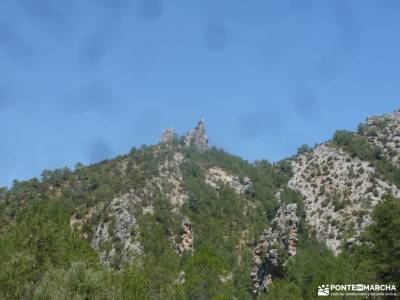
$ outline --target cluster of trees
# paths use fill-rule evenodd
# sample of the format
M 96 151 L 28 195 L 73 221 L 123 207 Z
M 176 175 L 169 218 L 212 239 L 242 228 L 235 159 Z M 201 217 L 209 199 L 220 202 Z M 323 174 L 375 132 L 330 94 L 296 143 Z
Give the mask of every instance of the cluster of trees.
M 43 202 L 23 209 L 18 215 L 13 223 L 2 229 L 0 240 L 0 298 L 5 299 L 213 299 L 251 299 L 251 288 L 248 276 L 252 263 L 251 252 L 243 251 L 241 265 L 228 257 L 229 241 L 220 240 L 214 246 L 208 238 L 199 234 L 201 239 L 195 253 L 179 257 L 173 250 L 165 237 L 165 232 L 161 225 L 149 217 L 142 220 L 143 236 L 142 242 L 146 254 L 142 265 L 135 262 L 118 271 L 99 265 L 97 255 L 76 233 L 70 231 L 68 214 L 58 204 Z M 336 256 L 305 233 L 301 234 L 298 255 L 286 265 L 283 278 L 274 282 L 268 294 L 261 295 L 259 299 L 315 299 L 318 285 L 328 283 L 350 283 L 354 282 L 400 284 L 400 233 L 398 229 L 400 222 L 400 201 L 392 197 L 388 197 L 375 208 L 373 216 L 374 222 L 364 234 L 364 244 Z M 186 282 L 179 284 L 176 279 L 182 269 Z M 221 280 L 221 274 L 226 276 L 227 281 Z
M 362 244 L 349 249 L 344 249 L 340 255 L 336 256 L 323 245 L 307 234 L 301 234 L 299 239 L 298 252 L 295 258 L 290 260 L 284 270 L 284 278 L 273 282 L 270 292 L 262 296 L 261 299 L 318 299 L 316 292 L 320 284 L 347 284 L 354 283 L 377 284 L 391 284 L 400 285 L 400 233 L 398 229 L 400 225 L 400 200 L 388 195 L 382 203 L 378 204 L 373 213 L 373 222 L 362 236 Z
M 0 254 L 3 258 L 0 263 L 0 298 L 13 299 L 26 298 L 51 299 L 55 298 L 138 299 L 208 299 L 212 298 L 231 299 L 235 297 L 242 299 L 251 299 L 251 284 L 249 276 L 252 265 L 252 258 L 250 241 L 255 240 L 268 223 L 268 218 L 274 216 L 278 203 L 274 196 L 277 190 L 285 185 L 290 175 L 290 166 L 286 163 L 272 164 L 266 161 L 260 161 L 253 164 L 214 148 L 204 154 L 190 149 L 181 149 L 187 160 L 183 167 L 185 189 L 190 192 L 190 198 L 180 212 L 174 211 L 162 191 L 153 191 L 155 196 L 151 199 L 155 214 L 139 216 L 139 232 L 143 255 L 119 270 L 103 266 L 99 262 L 97 254 L 80 235 L 72 230 L 69 223 L 72 215 L 82 218 L 87 209 L 103 202 L 107 203 L 116 196 L 143 184 L 146 179 L 158 174 L 158 167 L 167 157 L 173 155 L 169 149 L 153 147 L 133 149 L 128 156 L 122 156 L 86 167 L 79 163 L 73 171 L 66 168 L 53 171 L 44 171 L 41 180 L 35 179 L 22 182 L 15 181 L 12 189 L 1 189 L 0 198 Z M 204 183 L 205 171 L 212 166 L 218 166 L 241 177 L 249 176 L 253 183 L 252 190 L 245 195 L 238 195 L 224 185 L 217 191 Z M 194 230 L 196 251 L 178 255 L 171 240 L 180 243 L 183 216 L 190 217 Z M 93 220 L 82 228 L 96 225 Z
M 291 175 L 290 163 L 286 162 L 272 164 L 266 161 L 259 161 L 253 164 L 214 148 L 204 153 L 189 149 L 183 150 L 186 158 L 183 168 L 185 190 L 190 191 L 189 198 L 180 211 L 174 211 L 162 191 L 156 192 L 153 200 L 154 213 L 138 217 L 140 241 L 143 254 L 121 268 L 112 268 L 99 263 L 98 254 L 70 226 L 70 216 L 85 207 L 91 207 L 100 202 L 109 201 L 115 196 L 141 184 L 150 176 L 157 174 L 159 163 L 169 155 L 168 149 L 149 147 L 143 147 L 132 151 L 129 155 L 87 167 L 80 165 L 73 171 L 63 169 L 52 172 L 45 171 L 42 179 L 15 183 L 12 189 L 0 189 L 0 299 L 253 299 L 250 276 L 253 264 L 252 249 L 255 242 L 275 214 L 279 204 L 274 194 L 281 190 L 281 201 L 285 203 L 298 203 L 300 217 L 298 255 L 281 269 L 282 278 L 274 282 L 268 294 L 260 295 L 259 299 L 314 299 L 318 285 L 328 283 L 371 282 L 400 283 L 400 233 L 397 229 L 400 224 L 400 209 L 398 200 L 390 197 L 377 207 L 373 216 L 374 222 L 364 236 L 364 244 L 336 256 L 310 236 L 304 222 L 305 215 L 302 200 L 299 194 L 284 187 Z M 252 189 L 248 194 L 238 195 L 222 183 L 218 191 L 204 183 L 205 171 L 212 166 L 217 166 L 241 177 L 249 176 L 253 184 Z M 180 242 L 181 226 L 184 216 L 191 219 L 194 237 L 194 252 L 188 251 L 180 255 L 175 250 L 175 244 Z M 339 134 L 337 142 L 358 154 L 362 147 L 349 145 L 348 136 Z

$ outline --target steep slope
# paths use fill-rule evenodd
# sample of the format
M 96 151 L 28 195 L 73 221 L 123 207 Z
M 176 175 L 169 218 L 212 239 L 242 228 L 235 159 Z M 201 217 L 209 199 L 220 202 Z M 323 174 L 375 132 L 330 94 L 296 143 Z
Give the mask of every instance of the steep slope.
M 332 283 L 342 283 L 370 281 L 387 282 L 396 278 L 397 261 L 384 263 L 384 268 L 376 268 L 376 262 L 382 252 L 385 259 L 393 254 L 394 243 L 379 240 L 397 236 L 393 229 L 400 196 L 400 175 L 398 146 L 399 142 L 400 112 L 368 119 L 356 132 L 338 131 L 332 139 L 313 148 L 301 147 L 297 156 L 272 164 L 264 160 L 251 163 L 209 145 L 203 119 L 184 136 L 178 136 L 173 128 L 165 129 L 158 145 L 133 148 L 129 154 L 87 166 L 78 163 L 73 171 L 66 168 L 53 171 L 44 171 L 40 180 L 35 178 L 24 182 L 15 181 L 11 189 L 0 189 L 0 257 L 0 298 L 9 299 L 89 298 L 104 299 L 265 299 L 312 299 L 319 284 L 326 284 L 327 272 Z M 391 210 L 392 215 L 375 226 L 384 213 Z
M 374 167 L 367 161 L 363 161 L 356 157 L 352 158 L 348 153 L 329 142 L 318 146 L 313 150 L 296 157 L 292 162 L 294 175 L 289 182 L 289 187 L 297 190 L 303 195 L 307 222 L 318 239 L 325 242 L 329 248 L 338 253 L 346 241 L 351 238 L 359 237 L 360 233 L 370 224 L 371 213 L 376 204 L 380 201 L 387 192 L 399 197 L 400 190 L 393 184 L 379 178 Z
M 80 164 L 72 171 L 65 169 L 43 172 L 42 180 L 33 179 L 26 182 L 15 182 L 12 189 L 4 192 L 0 200 L 4 207 L 2 221 L 12 222 L 15 215 L 19 214 L 23 207 L 29 209 L 35 203 L 58 203 L 70 217 L 69 223 L 73 231 L 78 233 L 98 254 L 100 263 L 115 269 L 124 269 L 127 265 L 138 264 L 143 273 L 151 273 L 150 285 L 154 285 L 154 297 L 161 297 L 161 286 L 180 286 L 188 296 L 224 295 L 229 298 L 233 297 L 244 298 L 251 296 L 251 282 L 249 276 L 252 266 L 252 250 L 254 241 L 268 225 L 268 218 L 272 219 L 278 206 L 277 191 L 285 186 L 290 175 L 290 171 L 285 163 L 273 165 L 263 161 L 252 164 L 215 148 L 209 149 L 203 120 L 184 137 L 178 137 L 173 129 L 167 129 L 162 135 L 160 144 L 132 150 L 130 154 L 86 167 Z M 206 282 L 214 288 L 198 287 L 198 280 Z M 170 291 L 169 297 L 175 297 L 175 292 Z M 205 274 L 202 270 L 208 265 L 209 269 Z M 174 262 L 173 266 L 167 265 Z
M 361 124 L 358 129 L 359 134 L 367 138 L 369 142 L 375 145 L 381 149 L 383 154 L 385 158 L 392 162 L 395 166 L 400 167 L 400 108 L 393 113 L 380 116 L 369 116 L 365 124 Z
M 298 246 L 300 241 L 300 252 L 308 251 L 312 244 L 304 246 L 308 239 L 315 237 L 317 241 L 321 243 L 320 248 L 325 246 L 337 256 L 342 252 L 363 245 L 364 239 L 363 235 L 373 222 L 372 217 L 375 207 L 390 195 L 400 199 L 400 170 L 398 166 L 400 123 L 400 113 L 397 111 L 388 115 L 370 117 L 365 124 L 360 124 L 358 132 L 338 131 L 331 140 L 316 146 L 312 149 L 304 146 L 300 148 L 297 155 L 289 159 L 293 174 L 287 185 L 289 189 L 296 191 L 300 194 L 300 199 L 291 199 L 295 203 L 287 205 L 284 200 L 269 228 L 263 232 L 253 252 L 254 266 L 251 275 L 253 283 L 253 293 L 259 295 L 261 291 L 269 291 L 274 280 L 284 278 L 284 269 L 294 261 Z M 306 234 L 298 235 L 298 226 L 306 228 Z M 297 211 L 297 205 L 301 206 L 301 212 Z M 305 216 L 300 222 L 300 215 Z
M 383 199 L 386 194 L 390 194 L 396 197 L 400 197 L 398 164 L 400 144 L 400 113 L 397 111 L 391 114 L 367 118 L 366 124 L 361 124 L 357 133 L 337 131 L 333 140 L 326 142 L 295 157 L 292 162 L 294 176 L 290 179 L 288 186 L 298 191 L 303 195 L 307 222 L 318 239 L 325 242 L 329 248 L 337 254 L 347 242 L 349 246 L 359 241 L 360 234 L 371 222 L 371 214 L 375 206 Z

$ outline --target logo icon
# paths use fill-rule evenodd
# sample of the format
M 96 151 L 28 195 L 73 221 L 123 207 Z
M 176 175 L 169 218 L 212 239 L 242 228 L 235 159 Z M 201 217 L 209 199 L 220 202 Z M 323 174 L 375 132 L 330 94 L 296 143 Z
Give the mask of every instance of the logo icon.
M 318 296 L 328 296 L 330 292 L 329 287 L 328 285 L 320 285 L 322 286 L 318 286 Z

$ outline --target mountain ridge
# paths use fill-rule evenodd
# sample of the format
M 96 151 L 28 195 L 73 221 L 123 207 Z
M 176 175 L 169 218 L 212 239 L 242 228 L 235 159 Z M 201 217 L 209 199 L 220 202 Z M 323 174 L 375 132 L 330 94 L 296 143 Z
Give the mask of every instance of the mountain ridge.
M 164 297 L 198 299 L 206 299 L 218 295 L 227 298 L 273 297 L 274 287 L 287 278 L 295 278 L 305 260 L 301 256 L 316 248 L 340 260 L 349 252 L 364 248 L 364 233 L 372 226 L 375 208 L 389 197 L 400 198 L 398 160 L 400 145 L 400 111 L 391 114 L 371 117 L 354 132 L 337 131 L 333 139 L 311 148 L 303 145 L 293 157 L 274 163 L 262 160 L 251 163 L 214 147 L 209 148 L 204 119 L 200 120 L 196 127 L 180 138 L 171 127 L 163 132 L 158 145 L 135 148 L 128 154 L 87 166 L 78 163 L 75 170 L 63 169 L 42 172 L 42 180 L 16 181 L 11 189 L 3 188 L 0 192 L 1 232 L 6 236 L 2 249 L 8 249 L 7 234 L 19 229 L 20 216 L 38 205 L 58 205 L 68 219 L 67 226 L 86 246 L 90 245 L 101 264 L 109 269 L 124 272 L 133 264 L 137 274 L 144 277 L 152 298 Z M 39 295 L 49 284 L 44 279 L 49 271 L 45 270 L 24 286 L 25 295 Z M 286 288 L 292 287 L 300 298 L 309 296 L 288 280 Z M 20 236 L 21 243 L 31 243 L 32 236 L 45 233 L 31 233 Z M 65 266 L 87 268 L 86 262 L 75 264 L 73 259 Z M 0 293 L 5 289 L 0 280 Z M 32 246 L 40 254 L 43 249 Z M 202 288 L 201 282 L 207 283 L 207 288 Z M 5 296 L 16 295 L 9 291 Z M 17 243 L 15 250 L 21 251 Z

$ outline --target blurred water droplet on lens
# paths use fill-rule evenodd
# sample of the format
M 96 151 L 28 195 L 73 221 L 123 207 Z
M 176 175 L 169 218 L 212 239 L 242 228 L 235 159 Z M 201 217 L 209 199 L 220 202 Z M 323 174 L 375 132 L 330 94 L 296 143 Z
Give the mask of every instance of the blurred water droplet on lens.
M 21 65 L 26 65 L 32 63 L 32 49 L 24 39 L 19 30 L 15 26 L 11 26 L 10 24 L 6 22 L 0 21 L 0 51 L 3 51 L 8 57 L 12 59 L 14 63 Z
M 94 139 L 89 145 L 86 150 L 86 155 L 91 162 L 97 162 L 106 159 L 111 158 L 113 154 L 112 147 L 105 140 L 101 139 Z
M 304 118 L 314 118 L 318 116 L 318 103 L 317 98 L 313 90 L 311 89 L 304 89 L 302 90 L 298 91 L 293 100 L 293 107 L 297 114 Z
M 83 67 L 90 68 L 96 68 L 101 64 L 102 60 L 106 53 L 106 45 L 105 38 L 97 34 L 95 34 L 88 37 L 84 42 L 81 48 L 79 55 L 79 61 Z
M 154 21 L 158 19 L 162 16 L 164 8 L 164 5 L 162 0 L 139 0 L 136 6 L 136 10 L 138 15 L 143 19 L 147 21 Z
M 267 135 L 279 135 L 285 130 L 285 126 L 282 119 L 279 110 L 272 108 L 267 109 L 269 110 L 252 110 L 244 113 L 240 115 L 237 121 L 239 125 L 239 131 L 242 137 L 248 139 L 253 139 L 261 137 Z
M 10 102 L 8 98 L 5 90 L 0 85 L 0 112 L 9 108 L 10 106 Z
M 208 48 L 212 50 L 219 50 L 223 49 L 228 46 L 229 38 L 228 33 L 226 27 L 221 24 L 217 23 L 215 24 L 211 24 L 206 27 L 204 33 L 205 43 Z

